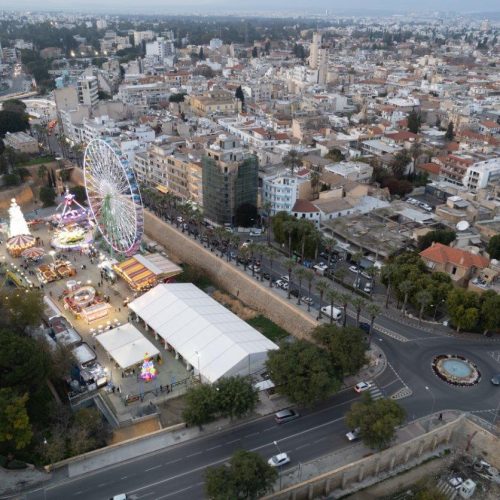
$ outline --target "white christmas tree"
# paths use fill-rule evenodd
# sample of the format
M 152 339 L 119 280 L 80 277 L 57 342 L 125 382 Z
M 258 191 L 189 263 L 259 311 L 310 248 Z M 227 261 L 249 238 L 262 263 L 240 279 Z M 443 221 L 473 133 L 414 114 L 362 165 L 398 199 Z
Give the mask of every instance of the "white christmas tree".
M 20 207 L 17 204 L 15 199 L 11 199 L 11 205 L 9 209 L 9 218 L 10 220 L 8 234 L 9 232 L 9 238 L 14 236 L 23 235 L 31 235 L 30 231 Z

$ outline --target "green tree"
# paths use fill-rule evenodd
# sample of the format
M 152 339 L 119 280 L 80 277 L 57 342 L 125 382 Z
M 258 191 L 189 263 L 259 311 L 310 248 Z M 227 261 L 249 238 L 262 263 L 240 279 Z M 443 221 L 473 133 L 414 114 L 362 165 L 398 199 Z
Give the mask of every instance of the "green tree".
M 421 323 L 424 310 L 424 309 L 432 303 L 433 297 L 430 291 L 423 289 L 425 290 L 420 290 L 415 296 L 415 298 L 416 302 L 420 305 L 419 314 L 419 323 Z
M 29 418 L 26 407 L 28 399 L 28 393 L 18 396 L 12 388 L 2 388 L 0 391 L 0 443 L 6 443 L 11 445 L 17 450 L 25 448 L 31 441 L 33 435 Z
M 481 326 L 484 334 L 491 332 L 500 331 L 500 295 L 492 290 L 488 290 L 481 295 L 480 300 L 480 306 Z
M 318 280 L 315 286 L 316 290 L 319 294 L 319 314 L 318 319 L 321 319 L 322 315 L 321 309 L 323 305 L 323 301 L 324 295 L 329 291 L 330 287 L 329 283 L 324 279 L 319 279 L 321 280 Z
M 327 352 L 311 343 L 304 340 L 298 340 L 292 343 L 281 343 L 279 350 L 269 351 L 266 366 L 271 378 L 280 392 L 287 396 L 293 402 L 302 405 L 308 405 L 319 401 L 339 390 L 340 384 L 334 367 Z
M 107 428 L 105 427 L 101 413 L 95 408 L 83 408 L 75 413 L 72 425 L 69 430 L 69 442 L 72 455 L 78 455 L 97 448 L 104 445 L 108 436 Z
M 420 251 L 422 251 L 431 246 L 433 242 L 441 243 L 444 245 L 448 245 L 456 239 L 456 232 L 452 230 L 440 229 L 430 231 L 425 234 L 418 237 L 418 247 Z
M 351 301 L 351 302 L 355 309 L 356 313 L 356 325 L 359 326 L 359 322 L 362 309 L 366 306 L 366 301 L 361 297 L 353 297 Z
M 195 425 L 200 427 L 204 424 L 214 419 L 217 412 L 217 399 L 214 388 L 211 385 L 203 384 L 202 384 L 189 388 L 185 396 L 186 407 L 183 413 L 183 418 L 188 425 Z
M 257 47 L 254 46 L 252 50 L 252 58 L 257 58 L 258 56 L 258 51 Z
M 43 186 L 40 188 L 39 195 L 40 201 L 42 201 L 44 207 L 46 207 L 53 206 L 55 203 L 56 193 L 53 187 L 49 186 Z
M 311 304 L 311 290 L 314 277 L 314 272 L 310 269 L 306 269 L 305 272 L 305 278 L 307 282 L 308 286 L 308 293 L 307 308 L 308 312 L 310 312 Z
M 329 150 L 325 157 L 326 158 L 332 160 L 332 161 L 337 163 L 342 161 L 346 158 L 338 148 L 334 148 Z
M 414 110 L 413 110 L 408 114 L 407 119 L 408 130 L 413 133 L 417 134 L 419 132 L 421 125 L 421 118 L 420 113 L 418 113 Z
M 43 164 L 39 166 L 37 171 L 37 175 L 40 180 L 43 181 L 46 179 L 48 170 L 46 166 L 46 165 Z
M 467 330 L 473 330 L 477 325 L 479 318 L 479 298 L 477 294 L 460 288 L 454 288 L 449 292 L 447 299 L 447 309 L 452 323 L 456 328 L 457 332 L 464 329 Z
M 283 159 L 283 164 L 289 169 L 292 176 L 294 175 L 294 171 L 301 166 L 303 161 L 302 156 L 297 150 L 291 149 L 285 156 Z
M 344 376 L 356 374 L 359 370 L 367 361 L 365 353 L 366 349 L 366 345 L 363 334 L 358 328 L 350 327 L 342 328 L 335 325 L 320 325 L 313 330 L 312 334 L 315 341 L 319 344 L 324 347 L 329 354 L 333 365 L 338 368 L 343 378 Z
M 489 242 L 488 241 L 487 251 L 491 259 L 495 259 L 500 260 L 500 234 L 498 234 L 491 237 L 491 238 Z
M 368 334 L 368 344 L 370 347 L 371 343 L 372 337 L 373 332 L 374 322 L 376 318 L 380 313 L 381 312 L 381 308 L 377 305 L 373 303 L 370 303 L 366 308 L 370 318 L 370 326 Z
M 398 288 L 399 290 L 404 296 L 403 304 L 401 309 L 404 315 L 406 312 L 406 308 L 408 301 L 408 299 L 410 294 L 414 289 L 414 282 L 408 279 L 400 283 Z
M 29 121 L 28 116 L 24 113 L 20 113 L 15 111 L 2 109 L 0 112 L 0 137 L 5 137 L 6 132 L 16 133 L 14 132 L 24 131 L 29 128 Z
M 205 490 L 208 498 L 215 500 L 230 500 L 243 499 L 254 500 L 261 497 L 273 487 L 279 473 L 272 467 L 257 453 L 244 450 L 239 450 L 234 453 L 229 462 L 228 466 L 224 465 L 217 467 L 209 468 L 205 474 Z
M 245 98 L 241 85 L 236 88 L 235 95 L 236 99 L 239 99 L 241 103 L 242 109 L 243 111 L 245 108 Z
M 295 276 L 298 282 L 298 288 L 297 305 L 301 305 L 302 289 L 302 285 L 303 281 L 305 281 L 307 272 L 306 274 L 307 269 L 303 267 L 298 267 L 296 271 L 295 272 Z
M 204 50 L 203 47 L 200 47 L 198 55 L 198 59 L 201 61 L 205 60 Z
M 16 290 L 9 291 L 5 289 L 0 292 L 0 327 L 3 327 L 13 332 L 24 333 L 27 326 L 34 326 L 39 324 L 43 313 L 44 304 L 43 303 L 43 296 L 38 290 L 32 289 L 24 291 Z
M 347 425 L 351 428 L 360 428 L 360 434 L 364 443 L 371 448 L 380 449 L 386 448 L 391 442 L 395 435 L 396 427 L 402 424 L 405 418 L 405 410 L 394 401 L 389 399 L 383 399 L 373 400 L 369 393 L 365 393 L 361 402 L 353 403 L 350 410 L 345 417 Z
M 229 416 L 232 420 L 235 417 L 240 418 L 244 415 L 254 410 L 258 401 L 258 394 L 254 387 L 250 378 L 236 376 L 221 379 L 217 384 L 216 388 L 217 394 L 217 408 L 221 415 L 225 417 Z

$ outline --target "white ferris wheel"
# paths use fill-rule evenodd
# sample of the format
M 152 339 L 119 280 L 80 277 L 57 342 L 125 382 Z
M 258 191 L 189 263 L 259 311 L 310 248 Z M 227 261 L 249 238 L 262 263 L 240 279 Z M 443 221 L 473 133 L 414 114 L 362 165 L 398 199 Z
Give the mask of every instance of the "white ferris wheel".
M 86 191 L 91 214 L 101 234 L 113 250 L 121 254 L 130 255 L 136 252 L 139 247 L 143 233 L 144 225 L 143 207 L 138 184 L 133 169 L 129 166 L 127 158 L 123 155 L 117 145 L 112 140 L 93 139 L 86 147 L 84 158 L 84 178 Z

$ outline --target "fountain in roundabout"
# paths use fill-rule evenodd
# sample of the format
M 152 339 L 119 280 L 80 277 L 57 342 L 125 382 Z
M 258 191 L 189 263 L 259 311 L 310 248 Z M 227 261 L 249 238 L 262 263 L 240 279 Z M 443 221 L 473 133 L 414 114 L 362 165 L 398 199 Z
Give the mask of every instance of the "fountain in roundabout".
M 435 372 L 438 377 L 450 384 L 458 386 L 471 386 L 476 384 L 481 380 L 481 375 L 476 365 L 464 357 L 459 355 L 439 355 L 434 358 L 432 364 L 433 371 Z

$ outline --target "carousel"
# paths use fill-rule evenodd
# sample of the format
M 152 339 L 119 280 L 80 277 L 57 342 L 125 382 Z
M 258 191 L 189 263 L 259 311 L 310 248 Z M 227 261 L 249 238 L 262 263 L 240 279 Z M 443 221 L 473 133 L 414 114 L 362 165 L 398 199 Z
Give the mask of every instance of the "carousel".
M 35 246 L 36 244 L 36 239 L 32 235 L 20 208 L 15 199 L 12 199 L 10 208 L 9 209 L 9 222 L 8 235 L 9 237 L 6 243 L 7 250 L 12 257 L 19 257 L 22 253 L 22 252 Z

